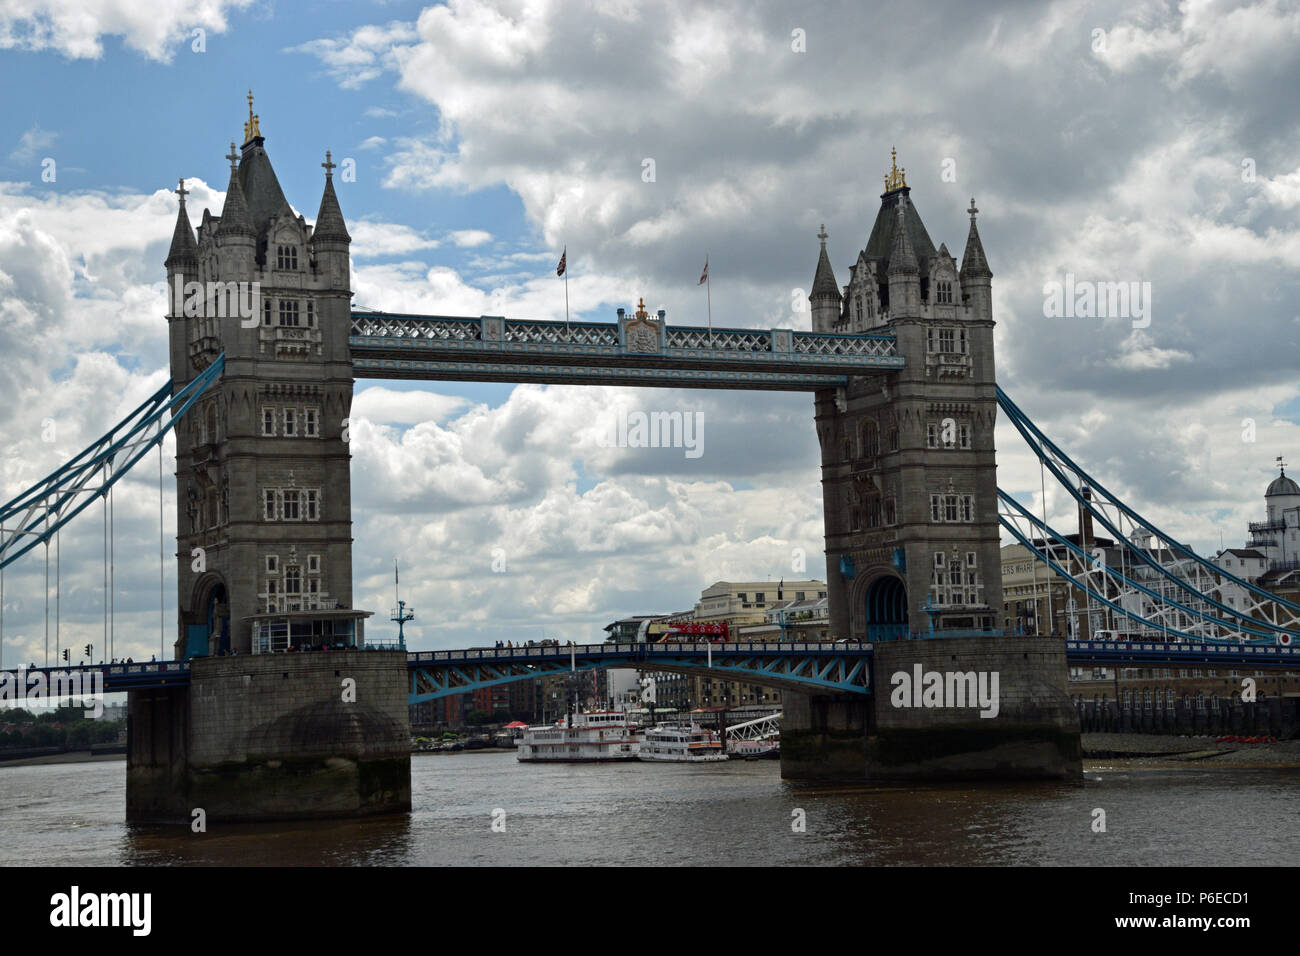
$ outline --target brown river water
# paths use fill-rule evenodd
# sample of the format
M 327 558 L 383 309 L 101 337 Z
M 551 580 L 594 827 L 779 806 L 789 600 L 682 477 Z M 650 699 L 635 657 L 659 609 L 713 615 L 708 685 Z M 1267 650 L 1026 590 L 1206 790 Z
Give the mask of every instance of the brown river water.
M 124 819 L 125 760 L 0 767 L 0 864 L 104 866 L 139 865 L 463 865 L 1119 865 L 1291 865 L 1300 855 L 1300 769 L 1136 769 L 1106 760 L 1087 763 L 1084 785 L 820 787 L 782 781 L 778 763 L 557 765 L 519 764 L 509 752 L 412 756 L 412 813 L 383 819 L 210 827 L 207 833 L 127 826 Z M 1105 810 L 1106 832 L 1093 832 L 1097 809 Z

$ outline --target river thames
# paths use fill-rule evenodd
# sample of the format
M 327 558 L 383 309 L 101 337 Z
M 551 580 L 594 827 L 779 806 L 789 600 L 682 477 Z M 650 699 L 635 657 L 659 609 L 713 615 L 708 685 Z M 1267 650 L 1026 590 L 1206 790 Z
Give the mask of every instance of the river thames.
M 453 755 L 412 755 L 412 814 L 373 820 L 209 827 L 210 832 L 130 827 L 124 823 L 125 760 L 0 768 L 0 863 L 7 865 L 318 865 L 322 866 L 519 865 L 1290 865 L 1300 854 L 1300 835 L 1295 802 L 1300 770 L 1134 770 L 1089 763 L 1084 786 L 1032 785 L 825 788 L 781 781 L 777 761 L 712 764 L 520 765 L 509 752 Z M 1105 811 L 1105 832 L 1093 832 L 1098 809 Z

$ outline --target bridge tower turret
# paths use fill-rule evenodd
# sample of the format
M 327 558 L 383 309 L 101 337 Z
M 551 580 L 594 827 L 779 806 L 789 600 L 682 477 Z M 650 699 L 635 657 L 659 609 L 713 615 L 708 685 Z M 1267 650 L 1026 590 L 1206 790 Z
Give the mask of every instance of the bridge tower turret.
M 836 282 L 833 270 L 828 257 L 826 246 L 827 234 L 823 223 L 818 235 L 820 242 L 819 258 L 809 299 L 812 311 L 812 329 L 816 332 L 831 332 L 840 320 L 843 297 Z

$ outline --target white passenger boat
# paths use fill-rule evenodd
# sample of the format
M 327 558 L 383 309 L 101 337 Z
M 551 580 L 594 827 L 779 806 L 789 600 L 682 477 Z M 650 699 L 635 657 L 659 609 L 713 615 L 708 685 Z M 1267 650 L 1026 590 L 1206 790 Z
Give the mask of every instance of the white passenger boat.
M 575 713 L 562 718 L 553 725 L 530 726 L 523 731 L 517 743 L 517 759 L 521 762 L 598 762 L 636 759 L 643 737 L 642 727 L 625 713 L 616 710 L 586 713 Z
M 646 732 L 639 751 L 639 759 L 645 761 L 693 762 L 710 762 L 727 760 L 728 756 L 717 734 L 713 731 L 692 723 L 688 725 L 661 724 Z
M 727 744 L 729 756 L 733 759 L 779 759 L 780 753 L 779 738 L 768 738 L 756 740 L 750 739 L 728 740 Z

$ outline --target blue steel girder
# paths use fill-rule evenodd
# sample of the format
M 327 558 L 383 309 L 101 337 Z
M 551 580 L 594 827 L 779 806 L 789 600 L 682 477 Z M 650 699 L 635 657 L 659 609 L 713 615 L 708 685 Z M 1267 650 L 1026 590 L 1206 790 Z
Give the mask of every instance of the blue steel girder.
M 848 376 L 895 371 L 905 366 L 894 336 L 885 333 L 833 334 L 777 329 L 743 329 L 670 326 L 654 317 L 610 323 L 532 321 L 491 316 L 461 317 L 353 312 L 350 342 L 356 377 L 782 390 L 813 390 L 846 384 Z M 639 327 L 639 337 L 626 332 L 628 322 Z
M 166 434 L 212 384 L 220 378 L 224 368 L 223 352 L 211 365 L 173 395 L 170 381 L 93 443 L 66 463 L 0 507 L 0 569 L 11 564 L 39 544 L 47 544 L 54 534 L 99 498 L 104 498 L 115 483 L 149 451 L 161 444 Z
M 411 703 L 441 698 L 486 687 L 595 669 L 612 667 L 697 674 L 720 673 L 729 679 L 742 680 L 790 690 L 817 690 L 870 694 L 870 668 L 866 666 L 872 652 L 871 644 L 771 643 L 738 643 L 720 644 L 602 644 L 561 647 L 556 645 L 409 653 L 407 666 L 412 670 Z

